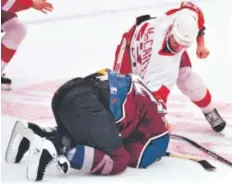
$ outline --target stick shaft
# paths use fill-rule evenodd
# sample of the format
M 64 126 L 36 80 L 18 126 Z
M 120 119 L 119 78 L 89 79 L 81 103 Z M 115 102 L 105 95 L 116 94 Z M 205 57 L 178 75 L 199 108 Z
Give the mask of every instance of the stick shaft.
M 222 157 L 215 153 L 200 145 L 194 141 L 190 139 L 183 136 L 180 136 L 175 134 L 171 134 L 171 138 L 174 138 L 178 139 L 183 140 L 189 143 L 195 147 L 199 149 L 208 154 L 217 160 L 231 167 L 232 167 L 232 162 L 231 162 L 228 160 Z

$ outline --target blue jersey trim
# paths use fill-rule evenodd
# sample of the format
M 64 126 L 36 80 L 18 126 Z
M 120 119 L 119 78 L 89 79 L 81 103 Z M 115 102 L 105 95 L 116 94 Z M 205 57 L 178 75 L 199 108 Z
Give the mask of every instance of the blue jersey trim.
M 131 77 L 128 75 L 122 75 L 118 73 L 112 71 L 108 71 L 108 76 L 110 92 L 110 109 L 115 119 L 116 122 L 124 116 L 123 112 L 123 104 L 126 99 L 128 93 L 131 87 Z

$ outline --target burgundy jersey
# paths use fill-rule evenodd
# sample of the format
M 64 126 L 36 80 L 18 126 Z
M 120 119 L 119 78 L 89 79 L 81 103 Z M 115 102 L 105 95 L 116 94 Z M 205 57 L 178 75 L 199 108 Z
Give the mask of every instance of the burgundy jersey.
M 133 135 L 137 136 L 141 135 L 142 137 L 146 138 L 157 135 L 167 132 L 167 126 L 165 120 L 166 109 L 157 101 L 153 95 L 144 85 L 139 78 L 133 75 L 121 75 L 117 73 L 110 71 L 108 74 L 109 81 L 111 94 L 111 102 L 110 107 L 112 112 L 114 116 L 120 132 L 123 138 L 129 137 Z

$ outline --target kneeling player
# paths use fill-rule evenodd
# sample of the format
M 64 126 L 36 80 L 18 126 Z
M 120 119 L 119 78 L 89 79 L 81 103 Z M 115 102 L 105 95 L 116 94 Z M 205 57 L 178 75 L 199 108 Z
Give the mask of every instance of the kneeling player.
M 76 78 L 67 82 L 60 87 L 55 94 L 52 100 L 52 109 L 58 126 L 49 130 L 32 123 L 28 123 L 16 122 L 8 146 L 6 153 L 6 161 L 9 163 L 19 163 L 25 153 L 29 148 L 29 159 L 27 173 L 28 180 L 42 180 L 47 165 L 54 160 L 65 174 L 69 169 L 69 165 L 73 168 L 89 173 L 105 175 L 117 174 L 123 172 L 128 166 L 138 168 L 145 168 L 164 157 L 169 141 L 169 136 L 166 125 L 165 118 L 166 111 L 163 107 L 147 89 L 137 76 L 133 75 L 123 75 L 107 70 L 103 70 L 84 78 Z

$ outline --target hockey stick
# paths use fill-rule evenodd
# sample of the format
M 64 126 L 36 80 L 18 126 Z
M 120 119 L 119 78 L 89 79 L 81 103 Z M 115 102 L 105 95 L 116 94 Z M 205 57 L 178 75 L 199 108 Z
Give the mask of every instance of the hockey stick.
M 195 147 L 210 155 L 217 160 L 231 167 L 232 167 L 232 162 L 231 162 L 215 153 L 200 145 L 194 141 L 190 139 L 183 136 L 172 134 L 170 134 L 171 138 L 173 138 L 183 140 L 189 143 Z
M 190 156 L 177 154 L 172 153 L 168 152 L 166 152 L 166 156 L 176 158 L 187 160 L 189 160 L 199 163 L 202 167 L 208 171 L 212 171 L 216 169 L 217 168 L 208 162 L 208 161 L 195 158 Z

